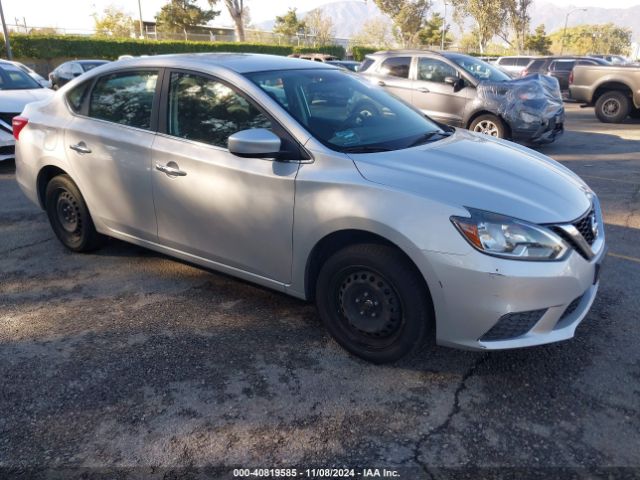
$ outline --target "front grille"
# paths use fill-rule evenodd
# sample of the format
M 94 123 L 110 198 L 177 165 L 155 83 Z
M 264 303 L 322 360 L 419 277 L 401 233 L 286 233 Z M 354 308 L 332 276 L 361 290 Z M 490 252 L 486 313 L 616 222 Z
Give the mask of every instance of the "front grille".
M 4 146 L 0 147 L 0 156 L 13 155 L 14 155 L 15 151 L 15 146 L 13 145 L 6 145 L 8 146 Z
M 592 229 L 592 222 L 595 221 L 595 213 L 593 207 L 589 212 L 580 219 L 573 223 L 573 225 L 581 234 L 590 246 L 594 243 L 596 236 Z
M 495 341 L 513 339 L 521 336 L 529 332 L 545 313 L 546 309 L 540 310 L 510 313 L 501 317 L 495 325 L 480 338 L 480 341 Z
M 8 132 L 8 133 L 12 133 L 12 121 L 13 117 L 20 115 L 20 113 L 16 113 L 0 112 L 0 126 L 1 129 Z M 1 122 L 5 122 L 3 123 L 7 125 L 3 125 Z

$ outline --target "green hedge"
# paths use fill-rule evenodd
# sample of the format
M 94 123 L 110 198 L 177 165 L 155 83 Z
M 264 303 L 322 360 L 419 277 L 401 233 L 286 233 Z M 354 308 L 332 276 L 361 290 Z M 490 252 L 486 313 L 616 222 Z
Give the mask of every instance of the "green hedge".
M 114 60 L 121 55 L 150 55 L 176 53 L 205 52 L 235 52 L 260 53 L 280 55 L 288 55 L 292 53 L 319 52 L 331 54 L 341 58 L 346 54 L 343 47 L 334 45 L 318 48 L 285 46 L 253 43 L 218 42 L 174 41 L 140 40 L 58 35 L 17 35 L 11 35 L 11 44 L 14 57 L 19 58 L 47 59 L 60 58 L 90 58 Z M 5 57 L 4 44 L 0 48 L 0 53 Z
M 380 50 L 375 48 L 359 46 L 352 46 L 351 48 L 353 57 L 355 61 L 360 61 L 364 60 L 365 56 Z

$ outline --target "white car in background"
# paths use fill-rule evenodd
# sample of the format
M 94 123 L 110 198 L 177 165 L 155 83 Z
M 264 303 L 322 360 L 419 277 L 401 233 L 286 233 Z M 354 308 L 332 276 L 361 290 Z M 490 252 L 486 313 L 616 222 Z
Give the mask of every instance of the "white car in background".
M 11 62 L 5 61 L 0 61 L 0 161 L 13 159 L 15 155 L 15 140 L 13 136 L 12 119 L 20 114 L 28 103 L 47 99 L 54 95 L 53 91 L 42 86 L 22 70 Z
M 19 62 L 15 61 L 11 61 L 9 62 L 16 66 L 28 75 L 39 83 L 42 87 L 47 88 L 51 88 L 52 86 L 51 82 L 40 75 L 32 69 L 25 65 Z

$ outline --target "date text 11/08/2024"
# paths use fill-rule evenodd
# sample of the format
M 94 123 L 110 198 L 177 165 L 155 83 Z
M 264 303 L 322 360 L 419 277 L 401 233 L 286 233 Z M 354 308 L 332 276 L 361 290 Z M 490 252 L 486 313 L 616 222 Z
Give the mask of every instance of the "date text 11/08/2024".
M 255 468 L 253 469 L 233 469 L 233 476 L 243 478 L 255 477 L 272 478 L 292 478 L 296 477 L 305 478 L 353 478 L 357 477 L 368 478 L 400 478 L 399 472 L 391 469 L 367 468 L 360 469 L 340 468 L 315 468 L 307 469 L 285 468 Z

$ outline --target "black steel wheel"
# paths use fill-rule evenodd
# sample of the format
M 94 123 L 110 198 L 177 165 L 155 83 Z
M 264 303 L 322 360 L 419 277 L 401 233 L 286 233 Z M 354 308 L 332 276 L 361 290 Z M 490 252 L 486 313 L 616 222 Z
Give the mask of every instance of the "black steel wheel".
M 595 113 L 598 119 L 604 123 L 622 123 L 630 113 L 631 107 L 631 102 L 629 97 L 622 92 L 616 91 L 609 91 L 600 96 L 595 103 Z
M 105 238 L 96 231 L 87 206 L 78 188 L 68 175 L 59 175 L 50 180 L 47 185 L 45 197 L 45 206 L 50 223 L 54 232 L 63 245 L 71 250 L 81 252 L 94 250 L 100 247 Z
M 352 353 L 366 360 L 376 363 L 392 362 L 412 353 L 424 343 L 433 316 L 430 295 L 418 271 L 399 250 L 386 245 L 362 244 L 348 247 L 331 256 L 321 268 L 317 284 L 316 300 L 319 312 L 328 330 L 340 345 Z

